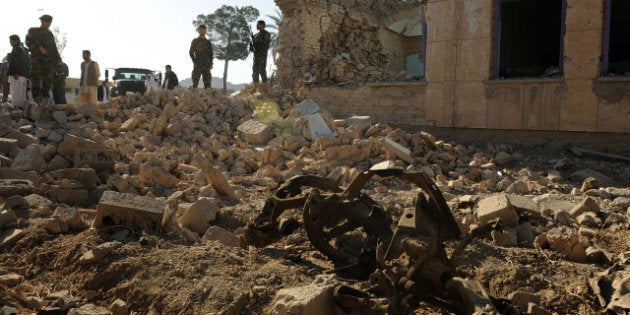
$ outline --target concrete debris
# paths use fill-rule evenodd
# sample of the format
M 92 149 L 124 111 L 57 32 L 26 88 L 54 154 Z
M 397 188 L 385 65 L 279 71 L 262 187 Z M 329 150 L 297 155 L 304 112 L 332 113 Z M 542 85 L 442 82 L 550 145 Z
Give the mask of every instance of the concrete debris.
M 181 228 L 186 228 L 199 234 L 200 236 L 204 234 L 212 222 L 215 221 L 219 208 L 215 200 L 211 198 L 200 198 L 196 202 L 190 205 L 183 213 L 179 219 L 179 224 Z
M 384 149 L 394 156 L 397 157 L 410 164 L 414 164 L 414 159 L 411 154 L 411 151 L 400 144 L 389 138 L 385 137 L 382 142 Z
M 96 208 L 97 212 L 92 227 L 96 228 L 100 228 L 110 224 L 127 224 L 149 230 L 160 230 L 162 219 L 164 212 L 165 206 L 164 202 L 151 198 L 128 194 L 106 191 L 103 194 Z
M 126 302 L 120 299 L 116 299 L 110 306 L 109 308 L 112 314 L 113 315 L 129 315 L 129 308 Z
M 39 172 L 45 170 L 47 166 L 47 164 L 41 151 L 40 145 L 32 144 L 27 147 L 19 152 L 11 164 L 11 168 L 16 170 L 23 171 L 35 171 Z
M 108 255 L 115 250 L 121 247 L 122 243 L 118 241 L 113 241 L 111 242 L 103 243 L 90 250 L 85 253 L 79 258 L 78 263 L 85 265 L 94 263 L 99 261 Z
M 343 314 L 336 307 L 332 298 L 333 290 L 339 283 L 334 276 L 328 275 L 327 276 L 319 275 L 310 285 L 299 287 L 281 289 L 276 295 L 275 299 L 276 301 L 273 308 L 274 313 L 280 315 L 303 314 Z
M 516 225 L 518 222 L 518 214 L 508 198 L 505 194 L 498 194 L 480 200 L 475 207 L 477 218 L 482 225 L 498 218 L 503 224 L 509 226 Z

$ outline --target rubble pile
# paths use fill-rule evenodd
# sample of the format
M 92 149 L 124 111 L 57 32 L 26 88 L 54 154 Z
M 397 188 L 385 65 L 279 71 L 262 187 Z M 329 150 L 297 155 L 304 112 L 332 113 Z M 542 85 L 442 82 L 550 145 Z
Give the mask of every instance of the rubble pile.
M 280 82 L 294 82 L 297 77 L 308 83 L 343 84 L 365 82 L 382 82 L 405 79 L 404 68 L 396 70 L 390 65 L 397 58 L 386 52 L 383 45 L 394 45 L 383 38 L 385 33 L 391 32 L 384 23 L 384 18 L 394 14 L 395 12 L 414 11 L 418 9 L 418 3 L 411 1 L 404 3 L 385 1 L 359 2 L 351 0 L 336 0 L 324 4 L 296 6 L 293 1 L 278 1 L 279 7 L 291 14 L 285 13 L 284 20 L 281 26 L 283 35 L 291 40 L 280 40 L 278 49 L 280 69 L 286 69 L 279 73 Z M 317 27 L 302 28 L 303 25 L 317 25 Z
M 239 236 L 248 220 L 258 214 L 275 187 L 297 175 L 315 175 L 332 179 L 337 186 L 346 187 L 356 175 L 366 170 L 396 168 L 425 173 L 439 188 L 464 235 L 485 224 L 498 222 L 498 227 L 471 244 L 458 259 L 457 271 L 483 288 L 493 299 L 503 299 L 520 312 L 571 313 L 580 308 L 587 311 L 619 310 L 626 308 L 627 238 L 630 227 L 630 173 L 626 163 L 585 160 L 566 154 L 551 159 L 522 147 L 490 143 L 484 148 L 441 140 L 424 131 L 410 132 L 384 124 L 373 124 L 369 116 L 334 117 L 296 92 L 272 91 L 264 96 L 247 89 L 239 96 L 225 97 L 210 91 L 181 89 L 116 98 L 102 105 L 63 105 L 36 110 L 33 106 L 23 109 L 4 104 L 0 116 L 0 261 L 0 304 L 26 311 L 58 310 L 72 314 L 105 314 L 202 312 L 308 314 L 336 308 L 331 299 L 331 284 L 344 280 L 315 278 L 332 265 L 310 246 L 298 221 L 281 218 L 283 224 L 293 224 L 289 236 L 262 248 L 248 247 Z M 378 177 L 362 190 L 384 206 L 396 221 L 412 204 L 417 191 L 399 180 Z M 276 103 L 278 117 L 264 122 L 253 114 L 261 102 Z M 529 284 L 520 282 L 512 264 L 521 262 L 532 279 Z M 605 283 L 616 289 L 611 297 Z

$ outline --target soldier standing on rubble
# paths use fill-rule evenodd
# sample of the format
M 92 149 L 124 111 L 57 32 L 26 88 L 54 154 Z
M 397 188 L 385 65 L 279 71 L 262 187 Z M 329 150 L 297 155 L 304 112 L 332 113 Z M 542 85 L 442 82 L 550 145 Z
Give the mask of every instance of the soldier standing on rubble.
M 34 100 L 42 105 L 48 105 L 48 98 L 53 82 L 53 66 L 61 60 L 55 41 L 53 34 L 49 30 L 52 20 L 52 16 L 48 15 L 43 15 L 40 17 L 41 27 L 34 27 L 29 29 L 25 42 L 31 53 L 31 62 L 32 66 L 31 70 L 32 92 Z
M 266 66 L 268 51 L 270 45 L 271 37 L 270 33 L 265 30 L 266 23 L 262 20 L 257 22 L 257 26 L 258 33 L 252 37 L 252 41 L 254 53 L 253 72 L 253 82 L 258 84 L 259 80 L 259 75 L 263 83 L 266 83 L 267 79 Z
M 192 59 L 194 66 L 192 74 L 193 88 L 197 88 L 198 86 L 200 77 L 203 76 L 204 87 L 207 89 L 211 87 L 211 81 L 212 79 L 210 69 L 213 69 L 213 54 L 212 43 L 206 37 L 207 30 L 205 25 L 200 25 L 197 29 L 199 36 L 192 41 L 189 52 L 190 58 Z

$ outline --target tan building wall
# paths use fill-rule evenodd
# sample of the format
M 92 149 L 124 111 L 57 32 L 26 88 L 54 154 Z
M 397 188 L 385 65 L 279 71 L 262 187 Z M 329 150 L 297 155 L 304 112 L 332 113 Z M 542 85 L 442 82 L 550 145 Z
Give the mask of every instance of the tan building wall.
M 373 116 L 375 121 L 416 125 L 431 124 L 440 127 L 609 132 L 630 133 L 630 78 L 600 78 L 604 29 L 604 5 L 602 0 L 567 0 L 563 58 L 563 73 L 561 77 L 548 79 L 491 80 L 494 61 L 494 0 L 428 0 L 427 9 L 426 84 L 398 84 L 386 83 L 341 88 L 313 87 L 307 94 L 334 114 L 360 114 Z M 294 74 L 279 67 L 288 79 L 295 78 Z M 281 6 L 288 19 L 299 19 L 299 15 L 293 16 Z M 301 24 L 300 28 L 309 29 L 309 24 Z M 398 61 L 389 60 L 388 65 Z M 384 39 L 385 44 L 392 39 Z M 298 3 L 307 1 L 292 1 Z

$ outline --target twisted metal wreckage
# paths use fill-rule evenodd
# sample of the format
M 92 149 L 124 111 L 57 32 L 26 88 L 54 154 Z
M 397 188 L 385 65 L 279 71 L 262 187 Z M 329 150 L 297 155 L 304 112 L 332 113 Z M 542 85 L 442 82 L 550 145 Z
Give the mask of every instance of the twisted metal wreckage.
M 340 285 L 334 291 L 334 302 L 345 311 L 375 314 L 402 314 L 416 309 L 421 301 L 439 306 L 460 314 L 468 314 L 494 310 L 493 304 L 477 283 L 454 276 L 456 259 L 473 238 L 500 227 L 498 223 L 481 226 L 464 238 L 446 203 L 442 194 L 430 178 L 422 172 L 408 172 L 401 169 L 367 170 L 357 175 L 346 189 L 339 188 L 334 179 L 308 175 L 294 177 L 282 184 L 266 202 L 261 214 L 248 224 L 243 235 L 243 241 L 247 244 L 263 247 L 294 231 L 297 223 L 280 217 L 287 209 L 302 209 L 302 218 L 307 237 L 315 248 L 327 256 L 335 265 L 337 274 L 347 278 L 368 281 L 369 290 L 363 291 L 350 286 Z M 396 177 L 413 183 L 422 190 L 416 195 L 413 209 L 406 209 L 399 220 L 397 226 L 393 227 L 393 218 L 384 208 L 361 190 L 374 175 L 381 177 Z M 459 241 L 451 257 L 447 257 L 443 241 Z M 386 297 L 387 305 L 377 305 L 382 299 Z

